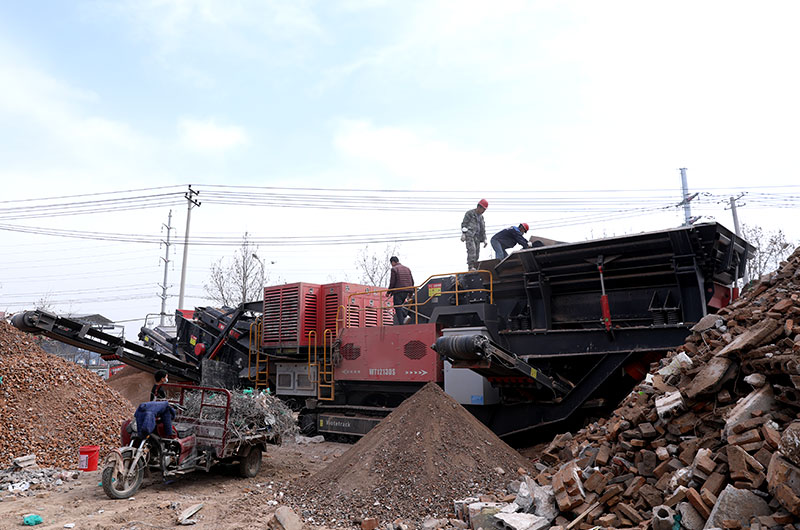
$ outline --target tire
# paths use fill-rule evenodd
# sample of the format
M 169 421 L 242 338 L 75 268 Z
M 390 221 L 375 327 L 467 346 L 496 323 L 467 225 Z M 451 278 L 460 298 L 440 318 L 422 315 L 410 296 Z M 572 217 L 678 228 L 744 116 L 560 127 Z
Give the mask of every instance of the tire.
M 116 472 L 116 464 L 112 462 L 105 467 L 102 472 L 102 487 L 107 496 L 112 499 L 125 499 L 131 497 L 137 492 L 141 485 L 144 477 L 145 463 L 141 458 L 137 464 L 137 468 L 133 476 L 126 481 L 121 479 L 128 471 L 134 455 L 132 452 L 128 452 L 123 458 L 123 473 L 121 474 Z
M 262 458 L 262 451 L 260 446 L 250 446 L 241 457 L 239 463 L 239 473 L 242 477 L 249 478 L 255 477 L 259 472 L 261 468 Z

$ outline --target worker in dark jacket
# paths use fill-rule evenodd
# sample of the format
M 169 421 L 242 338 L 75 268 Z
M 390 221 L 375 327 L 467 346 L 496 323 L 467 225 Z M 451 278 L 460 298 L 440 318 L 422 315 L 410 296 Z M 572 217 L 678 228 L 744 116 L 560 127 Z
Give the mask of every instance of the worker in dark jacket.
M 393 299 L 393 305 L 395 310 L 394 321 L 394 325 L 402 325 L 408 313 L 408 309 L 402 306 L 413 293 L 413 289 L 401 289 L 407 287 L 413 287 L 414 283 L 413 276 L 409 268 L 401 264 L 396 256 L 391 256 L 390 261 L 391 267 L 389 288 Z
M 150 396 L 150 401 L 154 401 L 166 399 L 166 394 L 161 385 L 168 384 L 168 375 L 166 371 L 162 370 L 155 371 L 154 377 L 155 383 L 151 389 Z
M 491 237 L 491 244 L 494 251 L 496 259 L 503 259 L 508 255 L 506 250 L 514 247 L 518 244 L 525 248 L 530 248 L 530 243 L 523 237 L 530 227 L 525 223 L 521 223 L 520 225 L 507 228 L 500 231 Z
M 172 426 L 172 421 L 175 416 L 175 412 L 167 401 L 154 401 L 140 404 L 134 414 L 138 432 L 138 437 L 143 439 L 151 433 L 156 432 L 157 420 L 161 420 L 164 426 L 165 437 L 170 438 L 174 437 Z

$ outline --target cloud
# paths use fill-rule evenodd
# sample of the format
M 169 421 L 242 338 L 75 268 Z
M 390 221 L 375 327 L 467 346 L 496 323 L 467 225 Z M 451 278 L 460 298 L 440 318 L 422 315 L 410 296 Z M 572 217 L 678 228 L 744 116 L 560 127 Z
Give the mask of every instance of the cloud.
M 183 147 L 192 151 L 222 153 L 241 146 L 249 145 L 249 136 L 242 127 L 231 125 L 218 125 L 213 119 L 199 120 L 186 118 L 179 121 L 178 126 L 180 143 Z
M 152 44 L 159 59 L 169 64 L 185 62 L 185 55 L 193 53 L 230 57 L 232 53 L 237 57 L 252 58 L 256 57 L 265 58 L 285 52 L 281 48 L 267 45 L 288 42 L 302 43 L 310 37 L 319 37 L 322 33 L 321 25 L 307 0 L 290 1 L 270 0 L 125 0 L 120 2 L 114 1 L 100 3 L 104 12 L 123 19 L 128 30 L 140 39 Z M 180 61 L 175 60 L 177 56 L 182 56 Z
M 36 66 L 36 61 L 17 48 L 0 40 L 0 76 L 4 81 L 0 85 L 0 120 L 10 125 L 0 132 L 0 140 L 8 149 L 4 155 L 2 171 L 24 170 L 28 175 L 68 173 L 72 171 L 84 171 L 90 179 L 92 174 L 110 176 L 137 166 L 137 161 L 147 158 L 156 147 L 149 137 L 138 132 L 127 122 L 102 115 L 94 108 L 103 104 L 103 95 L 65 81 Z M 32 148 L 37 150 L 34 157 L 30 156 Z
M 529 177 L 536 172 L 532 166 L 519 159 L 512 153 L 492 153 L 473 148 L 460 147 L 437 138 L 432 133 L 407 127 L 391 126 L 376 126 L 366 120 L 342 120 L 337 127 L 333 139 L 334 147 L 349 164 L 360 164 L 368 166 L 366 170 L 385 176 L 391 181 L 400 176 L 401 188 L 418 186 L 422 189 L 430 189 L 432 182 L 439 190 L 457 185 L 456 189 L 485 188 L 491 178 L 492 187 L 514 187 L 513 183 L 516 179 Z

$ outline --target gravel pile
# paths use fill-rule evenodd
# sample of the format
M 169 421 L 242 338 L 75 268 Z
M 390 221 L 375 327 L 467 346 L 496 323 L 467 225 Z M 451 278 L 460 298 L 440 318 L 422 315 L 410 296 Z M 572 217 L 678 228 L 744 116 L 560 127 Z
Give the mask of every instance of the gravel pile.
M 428 384 L 404 402 L 349 450 L 326 468 L 294 485 L 289 501 L 314 525 L 345 526 L 370 518 L 388 522 L 400 516 L 421 521 L 427 517 L 443 517 L 453 511 L 453 500 L 478 492 L 496 492 L 505 496 L 507 484 L 528 461 L 501 440 L 435 384 Z
M 119 446 L 120 423 L 131 416 L 133 411 L 129 402 L 112 389 L 97 375 L 75 364 L 45 352 L 37 344 L 35 338 L 17 330 L 4 321 L 0 321 L 0 450 L 0 466 L 7 466 L 13 458 L 34 453 L 38 465 L 74 469 L 78 466 L 79 446 L 99 444 L 101 459 L 111 448 Z

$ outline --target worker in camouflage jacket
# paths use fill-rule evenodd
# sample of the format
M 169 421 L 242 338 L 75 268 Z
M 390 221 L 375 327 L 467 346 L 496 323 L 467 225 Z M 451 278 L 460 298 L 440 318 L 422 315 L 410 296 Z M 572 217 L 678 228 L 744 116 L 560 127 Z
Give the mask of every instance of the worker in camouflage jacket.
M 486 248 L 487 242 L 483 214 L 488 207 L 488 201 L 481 199 L 475 209 L 470 209 L 465 214 L 461 226 L 462 235 L 460 239 L 466 243 L 468 271 L 477 270 L 480 249 L 479 246 L 481 242 Z

